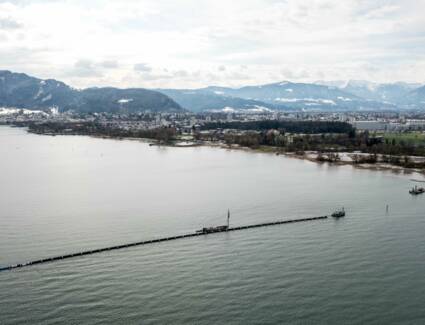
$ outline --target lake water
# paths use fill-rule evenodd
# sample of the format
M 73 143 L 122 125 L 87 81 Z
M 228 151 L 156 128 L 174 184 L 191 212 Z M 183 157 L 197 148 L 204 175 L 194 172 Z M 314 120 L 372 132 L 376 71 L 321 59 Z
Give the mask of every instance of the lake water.
M 205 147 L 187 148 L 153 147 L 142 141 L 114 140 L 75 136 L 42 136 L 29 134 L 23 129 L 0 127 L 0 265 L 4 265 L 129 242 L 192 232 L 204 226 L 224 224 L 229 207 L 233 226 L 300 217 L 325 215 L 344 205 L 348 216 L 339 220 L 331 219 L 211 235 L 114 251 L 0 273 L 0 324 L 36 323 L 41 324 L 281 324 L 425 324 L 425 196 L 410 196 L 407 191 L 413 184 L 409 179 L 423 176 L 356 169 L 350 166 L 332 166 L 267 154 Z

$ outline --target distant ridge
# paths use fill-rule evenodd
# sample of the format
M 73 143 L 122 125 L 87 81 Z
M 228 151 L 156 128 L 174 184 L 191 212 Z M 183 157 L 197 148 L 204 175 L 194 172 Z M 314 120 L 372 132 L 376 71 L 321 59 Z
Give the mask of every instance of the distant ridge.
M 425 109 L 425 86 L 422 86 L 410 92 L 409 93 L 407 97 L 407 103 L 412 106 L 415 107 L 419 107 L 423 109 Z
M 275 104 L 266 103 L 262 101 L 258 100 L 237 97 L 224 94 L 224 92 L 210 90 L 209 88 L 204 88 L 202 89 L 157 89 L 161 92 L 170 97 L 183 107 L 191 111 L 196 112 L 216 111 L 229 112 L 237 110 L 241 110 L 257 112 L 270 110 L 283 109 L 290 109 L 279 103 Z
M 159 92 L 140 88 L 126 89 L 121 89 L 109 87 L 101 88 L 91 88 L 80 90 L 75 89 L 60 81 L 52 79 L 43 80 L 20 73 L 15 73 L 8 71 L 0 70 L 0 107 L 9 107 L 24 108 L 32 110 L 45 109 L 53 107 L 57 107 L 60 111 L 94 112 L 128 113 L 145 111 L 160 112 L 183 111 L 180 105 L 167 96 Z
M 251 109 L 256 106 L 273 109 L 324 110 L 328 111 L 343 110 L 366 110 L 397 109 L 396 105 L 387 102 L 374 100 L 362 97 L 335 86 L 330 86 L 317 84 L 301 83 L 295 83 L 287 81 L 255 86 L 247 86 L 239 88 L 220 87 L 214 86 L 198 89 L 189 90 L 169 89 L 157 89 L 172 98 L 183 107 L 195 111 L 201 111 L 213 109 L 226 109 L 230 107 L 237 109 Z
M 79 89 L 73 88 L 60 81 L 49 79 L 43 80 L 20 73 L 14 73 L 10 71 L 0 70 L 0 107 L 26 108 L 32 110 L 46 109 L 56 107 L 61 111 L 71 111 L 87 113 L 94 112 L 128 113 L 143 112 L 181 112 L 188 110 L 195 112 L 231 112 L 240 111 L 263 112 L 273 110 L 334 111 L 425 109 L 425 85 L 399 82 L 388 84 L 381 84 L 360 80 L 338 81 L 318 81 L 314 83 L 297 83 L 286 81 L 261 85 L 236 88 L 212 86 L 198 89 L 159 89 L 151 90 L 140 88 L 119 89 L 111 87 Z

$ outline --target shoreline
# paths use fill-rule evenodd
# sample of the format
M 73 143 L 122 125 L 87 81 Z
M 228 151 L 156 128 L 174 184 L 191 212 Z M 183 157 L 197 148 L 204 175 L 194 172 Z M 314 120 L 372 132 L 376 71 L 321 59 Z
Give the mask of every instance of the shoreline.
M 307 154 L 303 155 L 298 155 L 293 152 L 285 152 L 281 151 L 278 147 L 269 147 L 253 148 L 236 145 L 215 144 L 209 143 L 205 143 L 200 146 L 206 146 L 216 148 L 228 149 L 233 150 L 240 150 L 258 153 L 273 154 L 278 155 L 282 155 L 286 157 L 295 159 L 308 161 L 319 164 L 327 164 L 331 166 L 351 166 L 355 168 L 367 170 L 382 170 L 391 171 L 395 173 L 399 173 L 402 172 L 408 174 L 413 173 L 417 173 L 421 174 L 425 176 L 425 169 L 403 167 L 397 165 L 393 165 L 389 163 L 379 162 L 373 164 L 367 163 L 357 164 L 351 161 L 340 161 L 334 162 L 324 161 L 320 161 L 308 155 L 310 154 L 318 154 L 318 152 L 311 151 Z M 342 152 L 338 154 L 343 154 L 348 155 L 354 153 L 346 152 Z M 174 145 L 169 145 L 172 147 Z
M 425 176 L 425 169 L 404 167 L 390 164 L 391 163 L 378 162 L 373 164 L 369 163 L 361 163 L 357 164 L 351 161 L 339 161 L 335 162 L 325 161 L 320 161 L 308 155 L 311 154 L 318 155 L 318 152 L 311 151 L 303 155 L 298 155 L 293 152 L 283 152 L 277 147 L 266 147 L 254 148 L 246 147 L 234 144 L 228 145 L 221 143 L 203 142 L 203 143 L 190 146 L 181 146 L 170 144 L 155 144 L 155 146 L 159 146 L 179 148 L 186 147 L 199 147 L 203 146 L 207 147 L 231 150 L 238 150 L 256 153 L 272 154 L 277 155 L 282 155 L 289 158 L 304 160 L 319 164 L 328 164 L 332 166 L 351 166 L 358 169 L 382 171 L 382 170 L 391 171 L 395 173 L 407 173 L 405 174 L 418 173 Z M 340 152 L 339 154 L 347 155 L 356 154 L 350 152 Z
M 55 134 L 30 132 L 27 128 L 27 132 L 38 135 L 59 136 L 67 136 L 71 135 L 80 136 L 87 136 L 100 139 L 139 141 L 144 143 L 148 143 L 151 146 L 158 146 L 178 148 L 208 147 L 235 150 L 240 150 L 260 153 L 280 155 L 291 158 L 308 161 L 319 164 L 328 164 L 331 166 L 351 166 L 360 169 L 382 171 L 382 170 L 408 174 L 415 173 L 421 174 L 425 176 L 425 169 L 404 167 L 383 162 L 369 163 L 359 163 L 357 164 L 352 161 L 343 160 L 337 161 L 320 161 L 311 155 L 318 155 L 318 151 L 311 151 L 307 152 L 303 155 L 299 155 L 294 152 L 286 152 L 277 147 L 262 146 L 258 148 L 245 147 L 235 144 L 228 145 L 223 143 L 218 143 L 207 141 L 198 142 L 181 140 L 175 142 L 185 142 L 190 144 L 181 145 L 170 143 L 161 143 L 155 139 L 148 138 L 118 137 L 105 135 L 87 134 Z M 353 154 L 360 154 L 358 153 L 344 152 L 337 153 L 346 157 Z
M 403 167 L 395 165 L 392 165 L 388 163 L 379 162 L 372 164 L 369 163 L 359 164 L 347 161 L 329 162 L 323 162 L 313 158 L 307 157 L 302 156 L 291 153 L 283 153 L 286 157 L 309 161 L 320 164 L 324 164 L 326 163 L 330 165 L 337 166 L 351 166 L 358 169 L 370 170 L 383 171 L 381 170 L 391 171 L 395 173 L 399 173 L 402 172 L 407 174 L 416 173 L 425 175 L 425 170 L 414 168 Z

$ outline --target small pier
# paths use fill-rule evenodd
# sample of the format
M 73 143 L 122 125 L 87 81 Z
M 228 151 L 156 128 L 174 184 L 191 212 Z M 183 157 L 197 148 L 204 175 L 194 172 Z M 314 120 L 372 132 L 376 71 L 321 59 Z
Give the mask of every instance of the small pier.
M 41 259 L 2 267 L 0 267 L 0 271 L 5 271 L 41 264 L 53 262 L 82 256 L 95 254 L 109 251 L 116 250 L 138 246 L 151 244 L 187 238 L 211 235 L 218 233 L 237 231 L 270 226 L 303 222 L 327 219 L 329 216 L 321 216 L 317 217 L 294 219 L 265 223 L 234 227 L 215 228 L 216 230 L 212 232 L 198 232 L 168 237 L 136 242 L 114 246 L 85 251 Z

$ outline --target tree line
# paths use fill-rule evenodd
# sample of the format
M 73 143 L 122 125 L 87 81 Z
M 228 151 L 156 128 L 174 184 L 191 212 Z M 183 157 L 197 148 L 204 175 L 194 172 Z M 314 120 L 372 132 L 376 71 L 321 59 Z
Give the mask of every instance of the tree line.
M 349 133 L 353 134 L 355 131 L 352 125 L 346 122 L 328 121 L 291 121 L 269 120 L 264 120 L 260 121 L 254 121 L 242 122 L 238 121 L 230 122 L 209 122 L 204 124 L 201 128 L 202 130 L 223 129 L 263 131 L 273 129 L 278 130 L 282 133 L 298 133 L 307 134 L 330 133 Z
M 165 143 L 171 141 L 177 134 L 176 129 L 172 127 L 163 127 L 151 129 L 126 129 L 104 125 L 94 122 L 79 122 L 75 123 L 65 122 L 48 122 L 44 123 L 30 123 L 28 126 L 30 132 L 41 134 L 63 134 L 86 135 L 91 135 L 118 138 L 141 138 L 154 139 Z

